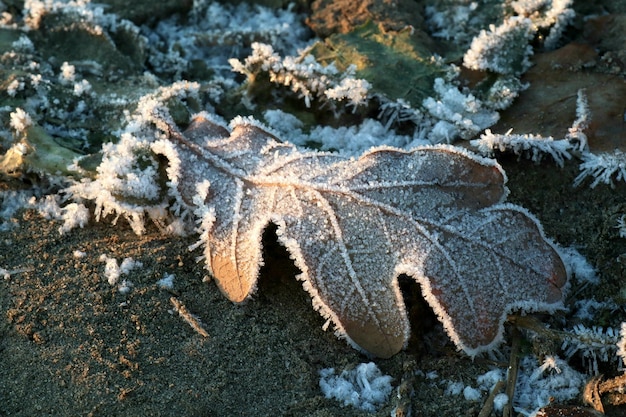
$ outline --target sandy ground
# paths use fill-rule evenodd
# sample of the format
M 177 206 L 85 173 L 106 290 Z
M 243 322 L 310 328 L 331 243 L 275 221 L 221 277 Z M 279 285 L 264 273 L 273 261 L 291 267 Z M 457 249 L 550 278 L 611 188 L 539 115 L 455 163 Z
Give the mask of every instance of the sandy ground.
M 275 244 L 271 231 L 266 234 L 265 265 L 256 297 L 244 305 L 234 305 L 223 297 L 213 282 L 203 282 L 206 273 L 196 259 L 199 253 L 187 250 L 196 238 L 169 238 L 152 225 L 141 238 L 134 234 L 123 220 L 113 227 L 109 222 L 92 223 L 60 236 L 57 222 L 46 220 L 30 209 L 15 216 L 16 225 L 10 232 L 0 232 L 0 267 L 16 272 L 0 282 L 0 416 L 111 416 L 134 415 L 169 416 L 358 416 L 364 413 L 325 398 L 319 388 L 319 371 L 323 368 L 347 369 L 370 360 L 322 328 L 324 320 L 312 309 L 309 297 L 294 278 L 297 272 L 284 250 Z M 573 188 L 579 161 L 569 161 L 561 170 L 550 160 L 537 164 L 505 155 L 498 156 L 509 177 L 510 201 L 524 206 L 539 218 L 549 236 L 562 246 L 575 246 L 598 270 L 602 282 L 596 287 L 575 287 L 568 301 L 591 298 L 626 303 L 626 239 L 618 237 L 617 221 L 626 211 L 626 185 Z M 405 396 L 416 416 L 470 417 L 478 415 L 483 403 L 467 401 L 461 396 L 444 396 L 444 388 L 423 375 L 435 370 L 440 378 L 475 385 L 476 377 L 494 366 L 506 367 L 506 357 L 500 362 L 479 358 L 472 360 L 455 350 L 413 286 L 407 287 L 414 333 L 407 350 L 387 360 L 375 360 L 383 373 L 393 376 L 393 387 L 410 384 L 415 395 Z M 547 117 L 534 100 L 557 100 L 541 83 L 541 72 L 533 85 L 504 116 L 499 132 L 516 125 L 516 131 L 563 135 L 574 118 L 575 98 L 569 95 L 558 115 Z M 595 71 L 568 61 L 567 72 L 549 73 L 542 79 L 581 79 L 597 71 L 607 82 L 593 75 L 593 94 L 601 97 L 615 90 L 610 82 L 623 83 L 623 72 L 611 73 L 615 65 L 598 64 Z M 101 254 L 121 260 L 129 256 L 144 265 L 124 277 L 133 283 L 127 295 L 106 282 Z M 209 337 L 198 334 L 174 311 L 170 298 L 175 297 L 201 321 Z M 605 134 L 601 124 L 593 127 L 598 150 L 606 146 L 607 137 L 624 145 L 626 130 L 622 123 Z M 599 317 L 597 325 L 617 327 L 626 317 L 623 307 Z M 541 319 L 559 326 L 574 324 L 566 313 Z M 173 290 L 160 289 L 156 283 L 166 273 L 175 274 Z M 388 404 L 370 416 L 388 416 L 398 403 L 395 392 Z M 0 180 L 0 191 L 15 189 L 15 182 Z M 607 376 L 617 372 L 612 364 L 600 365 Z M 625 408 L 607 409 L 607 415 L 622 416 Z M 606 36 L 595 44 L 616 34 L 597 29 Z M 566 58 L 581 55 L 577 49 Z M 84 252 L 83 258 L 74 255 L 77 250 Z
M 34 211 L 23 211 L 16 220 L 20 224 L 10 233 L 0 233 L 0 263 L 8 270 L 28 269 L 0 282 L 0 350 L 3 359 L 0 368 L 0 411 L 1 415 L 156 415 L 217 416 L 234 415 L 335 416 L 364 414 L 323 397 L 319 388 L 318 370 L 328 367 L 348 368 L 369 360 L 321 328 L 324 320 L 311 308 L 309 297 L 294 278 L 296 271 L 283 249 L 271 243 L 272 233 L 267 233 L 266 265 L 256 298 L 243 306 L 234 305 L 224 298 L 213 283 L 203 283 L 204 270 L 187 248 L 195 239 L 164 238 L 154 226 L 140 238 L 125 224 L 92 223 L 61 237 L 58 232 L 59 223 L 44 220 Z M 614 234 L 608 213 L 623 211 L 626 188 L 573 189 L 570 184 L 576 172 L 574 164 L 559 172 L 552 167 L 513 161 L 508 171 L 514 193 L 510 199 L 524 204 L 541 218 L 548 233 L 562 243 L 584 245 L 581 250 L 591 258 L 608 266 L 616 253 L 626 253 L 623 242 L 606 237 Z M 439 377 L 475 386 L 475 377 L 487 371 L 493 363 L 479 358 L 473 361 L 456 351 L 427 312 L 412 314 L 412 320 L 419 324 L 418 314 L 426 315 L 426 324 L 414 331 L 426 333 L 424 338 L 415 337 L 407 350 L 388 360 L 375 360 L 383 372 L 394 377 L 394 386 L 400 385 L 407 370 L 437 371 Z M 415 413 L 425 416 L 476 416 L 482 404 L 442 395 L 444 388 L 419 375 L 411 382 L 416 394 L 411 403 Z M 101 253 L 121 260 L 128 256 L 144 264 L 126 277 L 134 284 L 129 294 L 122 294 L 105 280 Z M 205 338 L 196 332 L 174 312 L 170 299 L 174 296 L 199 318 L 210 335 Z M 623 281 L 605 274 L 601 287 L 593 290 L 598 300 L 623 289 Z M 528 192 L 524 189 L 547 181 L 561 194 Z M 155 284 L 166 273 L 175 274 L 174 289 L 168 292 Z M 393 400 L 373 416 L 388 416 L 395 405 Z M 74 256 L 76 249 L 85 253 L 83 258 Z

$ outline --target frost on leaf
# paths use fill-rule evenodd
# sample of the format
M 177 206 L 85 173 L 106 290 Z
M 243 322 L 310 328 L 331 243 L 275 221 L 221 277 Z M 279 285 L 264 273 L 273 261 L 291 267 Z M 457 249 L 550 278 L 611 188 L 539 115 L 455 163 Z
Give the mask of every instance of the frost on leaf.
M 173 161 L 167 169 L 169 192 L 183 211 L 196 213 L 206 263 L 221 291 L 233 302 L 245 301 L 255 290 L 262 260 L 261 235 L 270 222 L 276 225 L 279 242 L 285 246 L 302 273 L 299 278 L 312 298 L 314 307 L 336 327 L 337 333 L 356 347 L 380 357 L 389 357 L 402 349 L 408 338 L 409 324 L 397 278 L 402 273 L 414 278 L 455 344 L 471 355 L 492 348 L 501 340 L 506 314 L 513 309 L 552 311 L 559 308 L 567 273 L 558 254 L 545 237 L 537 220 L 520 207 L 501 203 L 506 196 L 505 175 L 497 163 L 450 147 L 422 147 L 409 152 L 387 147 L 375 148 L 355 160 L 329 153 L 303 152 L 279 140 L 251 119 L 236 118 L 229 130 L 201 112 L 182 134 L 166 114 L 155 115 L 152 120 L 168 137 L 153 143 L 152 150 Z

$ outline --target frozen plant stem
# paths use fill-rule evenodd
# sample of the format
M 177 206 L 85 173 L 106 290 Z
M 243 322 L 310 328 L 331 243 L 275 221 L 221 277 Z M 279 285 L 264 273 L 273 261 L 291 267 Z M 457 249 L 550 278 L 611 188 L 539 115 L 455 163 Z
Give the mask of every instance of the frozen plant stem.
M 512 333 L 512 344 L 509 362 L 507 384 L 505 392 L 509 399 L 509 401 L 505 406 L 503 410 L 503 417 L 511 417 L 513 414 L 512 406 L 520 361 L 519 353 L 520 349 L 520 342 L 521 336 L 519 331 L 520 330 L 514 327 Z

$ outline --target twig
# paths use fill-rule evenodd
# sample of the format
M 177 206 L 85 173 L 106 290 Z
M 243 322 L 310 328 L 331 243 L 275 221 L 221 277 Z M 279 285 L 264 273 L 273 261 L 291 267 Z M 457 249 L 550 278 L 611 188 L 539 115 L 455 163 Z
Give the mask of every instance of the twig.
M 516 327 L 512 327 L 512 342 L 510 358 L 508 369 L 508 373 L 507 384 L 505 392 L 508 398 L 508 402 L 503 409 L 503 417 L 513 417 L 513 411 L 512 404 L 514 396 L 520 359 L 519 356 L 521 335 L 519 331 Z
M 198 318 L 191 314 L 183 304 L 175 297 L 171 297 L 170 301 L 174 307 L 174 310 L 178 312 L 179 316 L 184 320 L 198 333 L 205 338 L 209 336 L 208 332 L 203 328 Z
M 602 375 L 594 376 L 586 385 L 583 394 L 583 398 L 584 402 L 590 405 L 596 410 L 602 413 L 604 413 L 603 403 L 601 397 L 606 394 L 606 403 L 614 406 L 618 406 L 626 403 L 626 396 L 624 393 L 626 386 L 626 374 L 625 374 L 603 381 Z
M 492 411 L 495 397 L 502 389 L 505 385 L 505 381 L 499 380 L 495 385 L 491 391 L 482 408 L 478 416 L 479 417 L 488 417 Z

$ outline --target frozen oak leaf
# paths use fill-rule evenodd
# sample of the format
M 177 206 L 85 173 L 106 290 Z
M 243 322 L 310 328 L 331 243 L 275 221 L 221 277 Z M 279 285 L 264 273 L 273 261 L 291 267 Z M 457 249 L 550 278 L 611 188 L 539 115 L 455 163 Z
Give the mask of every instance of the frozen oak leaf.
M 154 144 L 153 150 L 167 157 L 170 192 L 185 206 L 199 216 L 201 238 L 207 265 L 221 291 L 233 302 L 242 302 L 254 292 L 262 259 L 261 235 L 270 222 L 277 226 L 277 236 L 302 272 L 299 278 L 313 299 L 313 306 L 336 326 L 337 334 L 344 337 L 354 346 L 379 357 L 388 357 L 400 351 L 408 339 L 409 327 L 407 315 L 397 280 L 399 273 L 413 277 L 454 343 L 471 355 L 492 348 L 501 340 L 505 315 L 513 309 L 552 311 L 559 307 L 567 277 L 563 263 L 551 243 L 547 241 L 537 220 L 522 208 L 502 202 L 507 193 L 504 173 L 496 162 L 449 147 L 421 147 L 409 152 L 391 148 L 375 148 L 355 160 L 328 153 L 304 152 L 287 143 L 283 143 L 251 119 L 236 119 L 230 131 L 204 114 L 197 115 L 183 134 L 162 114 L 153 120 L 169 137 Z

